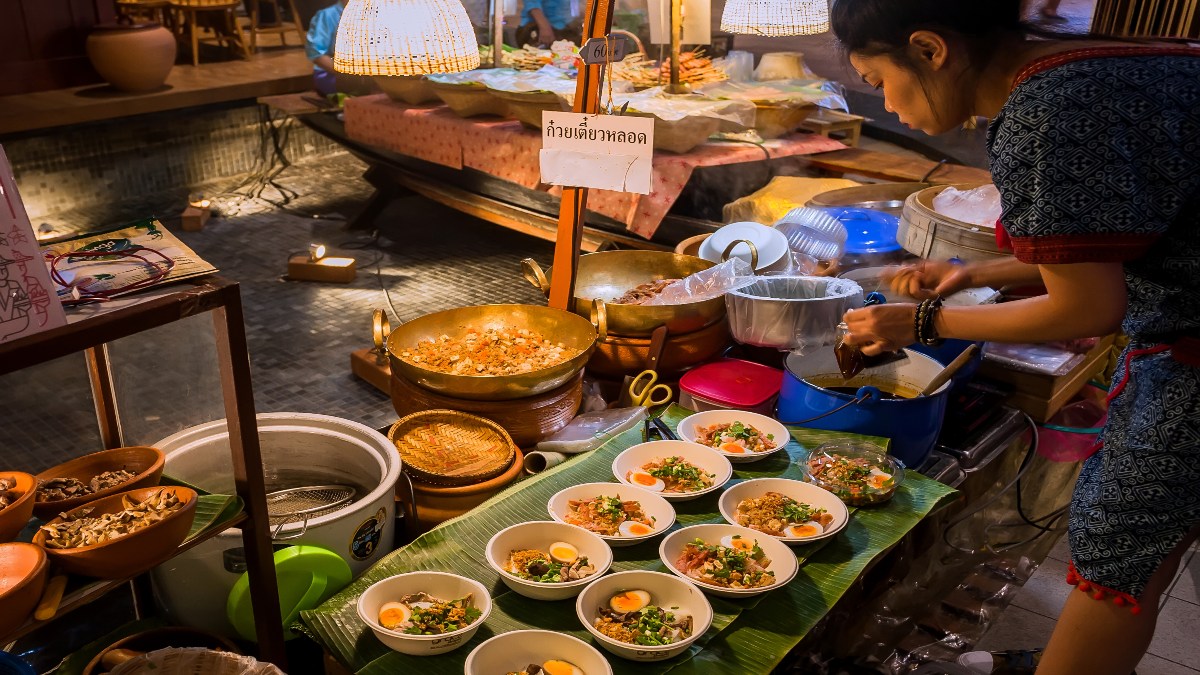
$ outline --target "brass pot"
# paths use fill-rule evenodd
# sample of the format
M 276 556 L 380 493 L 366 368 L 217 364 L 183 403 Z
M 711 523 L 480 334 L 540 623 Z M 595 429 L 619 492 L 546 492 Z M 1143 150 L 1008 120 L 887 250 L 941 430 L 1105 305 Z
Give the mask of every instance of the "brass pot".
M 648 337 L 657 326 L 666 325 L 672 334 L 684 334 L 697 331 L 722 319 L 725 314 L 725 300 L 721 297 L 694 303 L 651 306 L 615 304 L 611 301 L 640 284 L 663 279 L 682 278 L 710 268 L 715 264 L 697 257 L 666 252 L 621 250 L 593 253 L 580 257 L 572 311 L 581 316 L 592 316 L 596 299 L 603 300 L 607 324 L 597 326 L 600 332 L 632 337 Z M 543 271 L 533 259 L 524 259 L 522 263 L 523 274 L 528 281 L 548 295 L 554 268 Z
M 387 339 L 387 348 L 392 371 L 426 389 L 448 397 L 478 400 L 508 400 L 534 396 L 551 391 L 567 383 L 582 370 L 595 346 L 597 331 L 588 320 L 571 313 L 546 307 L 527 305 L 482 305 L 448 310 L 422 316 L 393 329 Z M 573 358 L 555 366 L 517 375 L 493 376 L 466 376 L 439 372 L 410 363 L 398 357 L 400 352 L 413 347 L 422 341 L 436 340 L 443 335 L 456 336 L 471 328 L 482 330 L 500 327 L 527 328 L 579 352 Z
M 671 334 L 667 339 L 656 371 L 668 379 L 702 363 L 718 356 L 731 344 L 732 338 L 727 321 L 723 319 L 698 331 L 684 334 Z M 637 374 L 646 368 L 652 339 L 611 336 L 599 342 L 587 365 L 588 372 L 601 377 L 614 379 Z

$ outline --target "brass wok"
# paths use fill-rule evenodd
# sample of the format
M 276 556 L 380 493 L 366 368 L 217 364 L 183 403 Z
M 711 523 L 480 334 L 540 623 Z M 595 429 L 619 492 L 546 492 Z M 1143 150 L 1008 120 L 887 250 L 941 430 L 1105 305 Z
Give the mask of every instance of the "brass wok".
M 387 341 L 387 348 L 393 372 L 426 389 L 450 397 L 478 400 L 509 400 L 539 395 L 564 385 L 582 370 L 595 346 L 597 331 L 588 320 L 571 313 L 546 307 L 527 305 L 483 305 L 447 310 L 419 317 L 393 329 Z M 454 338 L 470 328 L 481 330 L 500 327 L 528 328 L 555 342 L 560 342 L 569 350 L 575 350 L 579 353 L 561 364 L 523 374 L 498 376 L 476 376 L 456 375 L 432 370 L 399 358 L 398 354 L 417 345 L 421 341 L 436 340 L 444 335 Z
M 601 312 L 601 322 L 605 313 L 607 324 L 597 325 L 601 334 L 611 333 L 624 336 L 649 336 L 659 325 L 666 325 L 672 334 L 691 333 L 719 321 L 725 314 L 725 299 L 720 297 L 701 302 L 673 305 L 648 306 L 617 304 L 611 302 L 638 285 L 656 280 L 682 278 L 714 266 L 712 262 L 696 257 L 668 252 L 623 250 L 593 253 L 580 257 L 572 311 L 581 316 L 593 316 L 593 300 L 599 299 L 606 303 L 606 312 Z M 522 263 L 523 274 L 528 281 L 548 295 L 554 268 L 543 271 L 533 259 L 524 259 Z

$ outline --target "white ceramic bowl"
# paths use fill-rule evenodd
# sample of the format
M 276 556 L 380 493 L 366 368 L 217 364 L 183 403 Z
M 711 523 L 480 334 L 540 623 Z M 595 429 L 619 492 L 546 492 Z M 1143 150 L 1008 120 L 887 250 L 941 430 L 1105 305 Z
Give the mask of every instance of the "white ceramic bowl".
M 684 493 L 655 493 L 670 501 L 688 501 L 720 489 L 732 477 L 732 466 L 724 453 L 687 441 L 666 440 L 644 443 L 630 447 L 615 458 L 613 464 L 613 474 L 620 482 L 641 489 L 645 489 L 628 482 L 626 477 L 629 472 L 642 469 L 646 464 L 669 457 L 678 456 L 709 474 L 714 474 L 713 484 L 706 489 Z
M 597 535 L 582 528 L 557 522 L 533 521 L 511 526 L 495 534 L 489 541 L 485 550 L 487 561 L 499 574 L 505 585 L 518 594 L 538 600 L 562 600 L 578 595 L 586 585 L 606 573 L 611 565 L 613 557 L 610 547 Z M 565 542 L 574 546 L 582 557 L 597 569 L 592 575 L 575 581 L 556 583 L 544 583 L 526 580 L 505 571 L 504 567 L 510 553 L 515 550 L 535 549 L 547 552 L 553 542 Z
M 785 271 L 790 265 L 788 240 L 784 233 L 772 227 L 754 222 L 738 222 L 723 226 L 702 242 L 699 251 L 700 258 L 718 263 L 722 262 L 722 255 L 727 247 L 734 241 L 745 240 L 752 242 L 758 250 L 758 264 L 754 271 L 758 273 Z M 753 261 L 749 247 L 743 243 L 738 245 L 731 253 L 731 257 L 739 258 L 749 264 Z
M 653 530 L 650 534 L 638 537 L 596 535 L 613 547 L 631 546 L 659 535 L 666 531 L 674 524 L 676 516 L 674 509 L 662 496 L 630 485 L 618 483 L 586 483 L 564 489 L 552 496 L 548 503 L 548 511 L 553 520 L 566 524 L 565 518 L 569 510 L 568 503 L 573 500 L 586 500 L 601 496 L 618 497 L 627 501 L 632 500 L 640 503 L 645 514 L 654 520 Z
M 848 525 L 849 515 L 847 507 L 837 496 L 822 488 L 806 482 L 781 478 L 761 478 L 742 482 L 730 487 L 719 499 L 719 509 L 725 520 L 737 526 L 736 507 L 744 499 L 761 497 L 768 492 L 777 492 L 813 507 L 825 509 L 834 517 L 830 526 L 823 534 L 811 537 L 773 537 L 790 545 L 805 544 L 835 536 L 839 532 Z
M 736 598 L 758 595 L 779 588 L 788 583 L 795 577 L 799 567 L 796 556 L 788 546 L 777 539 L 766 534 L 735 525 L 717 524 L 704 524 L 679 529 L 663 539 L 659 549 L 661 561 L 678 577 L 694 584 L 705 592 L 716 596 Z M 776 582 L 770 585 L 753 589 L 735 589 L 721 587 L 692 579 L 676 567 L 675 563 L 686 545 L 697 538 L 711 545 L 718 544 L 723 537 L 740 534 L 744 539 L 756 541 L 770 561 L 766 568 L 774 573 Z
M 680 439 L 700 444 L 695 440 L 700 436 L 698 428 L 722 424 L 727 424 L 739 421 L 758 430 L 765 436 L 769 434 L 773 436 L 772 442 L 776 444 L 775 448 L 763 452 L 735 454 L 716 448 L 709 448 L 723 455 L 732 463 L 747 463 L 757 461 L 782 450 L 792 438 L 786 427 L 775 419 L 760 414 L 737 410 L 711 410 L 689 416 L 678 424 L 676 429 Z
M 679 655 L 708 630 L 713 618 L 711 605 L 701 592 L 693 585 L 671 575 L 658 572 L 635 570 L 608 575 L 587 586 L 577 599 L 576 606 L 578 619 L 603 648 L 616 656 L 637 661 L 659 661 Z M 624 643 L 602 634 L 593 627 L 600 608 L 614 595 L 627 590 L 645 590 L 651 595 L 651 604 L 668 609 L 678 616 L 689 615 L 693 618 L 693 634 L 677 643 L 660 646 L 643 646 Z
M 417 656 L 428 656 L 444 654 L 460 647 L 470 640 L 487 619 L 492 609 L 491 598 L 486 588 L 475 580 L 449 573 L 430 571 L 418 571 L 390 577 L 371 585 L 359 598 L 357 609 L 360 619 L 369 626 L 379 640 L 391 649 L 401 653 Z M 481 616 L 474 622 L 459 630 L 439 635 L 411 635 L 383 628 L 378 621 L 379 608 L 385 603 L 397 601 L 404 596 L 422 591 L 436 598 L 450 600 L 473 594 L 475 605 L 481 612 Z
M 509 672 L 517 672 L 532 663 L 541 664 L 550 659 L 566 661 L 580 669 L 584 675 L 612 675 L 612 670 L 606 658 L 595 648 L 583 641 L 568 634 L 542 630 L 518 630 L 497 635 L 480 644 L 468 655 L 464 668 L 464 675 L 502 675 Z

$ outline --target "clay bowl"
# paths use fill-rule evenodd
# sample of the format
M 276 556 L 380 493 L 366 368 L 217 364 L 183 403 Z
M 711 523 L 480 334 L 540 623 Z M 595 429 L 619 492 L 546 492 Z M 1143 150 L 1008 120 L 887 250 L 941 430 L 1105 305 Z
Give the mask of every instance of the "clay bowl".
M 198 496 L 194 490 L 177 486 L 164 486 L 130 490 L 89 502 L 85 506 L 91 510 L 89 515 L 93 517 L 123 511 L 122 496 L 127 495 L 135 501 L 145 500 L 160 490 L 174 492 L 183 503 L 183 508 L 170 514 L 162 520 L 117 539 L 89 546 L 63 549 L 46 549 L 53 562 L 65 572 L 100 578 L 122 578 L 144 572 L 170 557 L 181 542 L 185 539 L 194 519 Z M 45 547 L 46 533 L 43 529 L 38 531 L 33 540 L 34 544 Z M 60 516 L 46 525 L 59 523 L 65 520 Z M 66 515 L 78 515 L 81 507 L 71 511 Z
M 0 472 L 0 478 L 16 479 L 16 485 L 12 490 L 22 493 L 16 501 L 0 511 L 0 543 L 11 541 L 17 536 L 30 520 L 34 506 L 36 480 L 33 475 L 21 472 Z
M 204 648 L 236 654 L 242 654 L 237 646 L 225 638 L 200 630 L 184 627 L 164 627 L 145 631 L 120 639 L 102 650 L 84 667 L 81 675 L 97 675 L 110 670 L 101 665 L 105 655 L 115 650 L 121 649 L 144 653 L 167 648 Z
M 0 544 L 0 637 L 9 634 L 23 623 L 40 600 L 46 581 L 49 567 L 46 552 L 33 544 L 19 542 Z
M 45 521 L 82 505 L 117 493 L 139 488 L 146 488 L 158 485 L 163 471 L 165 457 L 161 450 L 151 447 L 138 446 L 111 449 L 82 456 L 37 474 L 36 478 L 40 481 L 55 478 L 74 478 L 86 483 L 96 476 L 107 471 L 123 469 L 135 472 L 136 476 L 126 483 L 82 496 L 49 502 L 36 500 L 33 507 L 33 514 Z
M 439 486 L 412 480 L 416 511 L 416 531 L 422 533 L 431 529 L 440 523 L 463 514 L 482 503 L 505 488 L 519 477 L 524 467 L 524 453 L 518 448 L 512 463 L 504 473 L 486 481 L 474 484 L 461 486 Z

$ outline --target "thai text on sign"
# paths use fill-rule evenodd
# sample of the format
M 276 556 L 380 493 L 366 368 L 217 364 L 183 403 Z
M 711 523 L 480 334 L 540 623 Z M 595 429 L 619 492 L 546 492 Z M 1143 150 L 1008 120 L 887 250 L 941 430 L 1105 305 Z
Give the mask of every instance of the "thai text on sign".
M 583 187 L 647 194 L 651 188 L 654 124 L 653 118 L 556 112 L 546 111 L 542 121 L 543 145 L 540 156 L 542 182 L 560 186 Z

